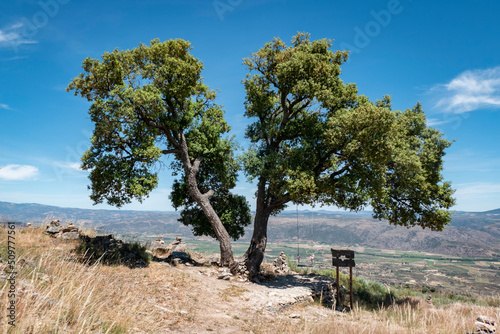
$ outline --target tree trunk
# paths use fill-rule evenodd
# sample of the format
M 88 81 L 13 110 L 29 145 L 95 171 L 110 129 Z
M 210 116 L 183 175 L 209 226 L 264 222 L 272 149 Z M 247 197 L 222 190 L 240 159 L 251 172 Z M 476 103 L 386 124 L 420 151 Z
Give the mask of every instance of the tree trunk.
M 267 228 L 270 212 L 265 197 L 266 187 L 266 183 L 264 179 L 260 179 L 258 186 L 257 197 L 256 213 L 254 221 L 254 230 L 250 245 L 244 256 L 244 260 L 251 279 L 256 278 L 260 271 L 260 266 L 264 258 L 264 255 L 267 243 Z
M 182 155 L 181 153 L 188 185 L 188 194 L 195 200 L 202 210 L 211 225 L 220 244 L 221 258 L 221 266 L 228 266 L 233 274 L 236 274 L 238 269 L 238 264 L 234 260 L 229 234 L 223 225 L 220 219 L 210 203 L 209 199 L 213 194 L 213 189 L 203 195 L 199 189 L 196 178 L 202 158 L 197 158 L 192 164 L 189 158 L 188 149 L 184 139 L 181 145 L 182 151 Z
M 266 247 L 267 243 L 267 227 L 269 215 L 266 211 L 257 211 L 254 222 L 254 228 L 253 235 L 251 240 L 250 245 L 244 256 L 245 263 L 251 279 L 257 277 L 260 271 L 260 266 L 263 261 Z
M 223 225 L 220 219 L 215 211 L 209 201 L 209 196 L 203 194 L 195 187 L 189 186 L 192 182 L 189 177 L 188 182 L 189 193 L 201 208 L 212 227 L 220 244 L 221 258 L 221 266 L 228 266 L 233 274 L 235 274 L 238 268 L 237 264 L 234 260 L 229 234 Z M 196 180 L 194 180 L 195 184 Z

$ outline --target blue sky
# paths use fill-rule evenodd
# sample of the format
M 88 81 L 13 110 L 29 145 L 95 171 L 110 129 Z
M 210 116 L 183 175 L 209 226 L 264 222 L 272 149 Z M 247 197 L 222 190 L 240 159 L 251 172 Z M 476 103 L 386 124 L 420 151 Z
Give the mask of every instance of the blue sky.
M 140 1 L 13 0 L 0 2 L 0 200 L 18 203 L 37 203 L 69 207 L 95 208 L 89 198 L 87 173 L 78 169 L 80 156 L 89 146 L 89 138 L 93 128 L 87 113 L 89 102 L 64 91 L 67 84 L 81 72 L 81 63 L 87 57 L 98 58 L 107 50 L 132 48 L 156 38 L 163 40 L 182 38 L 192 42 L 194 55 L 204 62 L 205 83 L 214 89 L 219 89 L 218 102 L 225 106 L 227 120 L 240 143 L 246 145 L 243 133 L 249 121 L 243 117 L 244 90 L 241 81 L 247 72 L 241 61 L 276 36 L 288 42 L 297 31 L 310 32 L 313 39 L 326 38 L 335 40 L 333 49 L 351 50 L 350 60 L 343 67 L 342 80 L 357 83 L 360 92 L 374 100 L 388 94 L 392 96 L 394 109 L 407 109 L 420 100 L 427 114 L 429 124 L 440 129 L 448 139 L 457 141 L 446 151 L 444 175 L 457 191 L 455 210 L 484 211 L 500 207 L 500 65 L 500 2 L 492 0 L 460 1 L 427 1 L 405 0 L 361 1 L 211 0 Z M 123 208 L 146 210 L 172 210 L 168 196 L 173 180 L 168 169 L 160 172 L 160 185 L 143 204 L 133 203 Z M 254 208 L 254 188 L 242 175 L 235 192 L 245 195 Z M 112 208 L 99 204 L 96 208 Z

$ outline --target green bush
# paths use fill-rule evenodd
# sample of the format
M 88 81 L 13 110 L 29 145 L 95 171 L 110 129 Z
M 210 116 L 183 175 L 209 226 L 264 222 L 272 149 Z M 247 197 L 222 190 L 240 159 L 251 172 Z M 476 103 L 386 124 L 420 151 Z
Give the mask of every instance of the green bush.
M 76 250 L 78 254 L 82 255 L 82 259 L 90 264 L 93 264 L 99 261 L 100 262 L 107 265 L 124 265 L 135 268 L 141 260 L 144 261 L 143 265 L 148 266 L 152 258 L 150 254 L 146 252 L 146 248 L 142 246 L 139 242 L 125 243 L 120 240 L 109 237 L 98 236 L 94 238 L 84 236 Z
M 366 306 L 370 308 L 376 308 L 382 305 L 390 305 L 394 303 L 397 298 L 395 292 L 389 289 L 382 284 L 378 282 L 361 279 L 353 278 L 353 291 L 357 297 L 358 301 L 362 302 Z

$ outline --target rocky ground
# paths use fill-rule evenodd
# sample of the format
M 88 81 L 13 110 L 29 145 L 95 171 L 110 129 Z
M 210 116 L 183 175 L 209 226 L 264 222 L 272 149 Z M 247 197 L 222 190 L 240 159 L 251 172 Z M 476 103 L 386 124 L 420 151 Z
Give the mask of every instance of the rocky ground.
M 238 333 L 253 331 L 257 332 L 278 321 L 298 324 L 304 321 L 317 321 L 324 320 L 333 315 L 334 311 L 313 303 L 313 297 L 315 289 L 324 278 L 296 275 L 282 276 L 274 280 L 261 283 L 242 282 L 238 279 L 230 280 L 218 279 L 220 273 L 217 268 L 179 267 L 164 268 L 164 270 L 178 271 L 184 275 L 186 284 L 189 284 L 188 295 L 183 297 L 190 299 L 191 303 L 185 304 L 186 308 L 180 308 L 174 311 L 191 316 L 193 321 L 178 328 L 171 328 L 173 333 Z M 164 263 L 152 263 L 151 268 L 166 267 Z

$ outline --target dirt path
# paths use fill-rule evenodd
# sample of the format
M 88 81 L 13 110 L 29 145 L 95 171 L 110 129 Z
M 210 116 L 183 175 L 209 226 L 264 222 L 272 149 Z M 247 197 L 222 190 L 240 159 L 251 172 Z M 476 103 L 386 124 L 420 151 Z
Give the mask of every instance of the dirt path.
M 265 333 L 267 326 L 273 324 L 274 328 L 277 322 L 282 322 L 284 331 L 289 326 L 302 326 L 304 322 L 325 319 L 333 314 L 331 310 L 313 303 L 313 291 L 323 284 L 331 282 L 330 278 L 317 275 L 294 275 L 280 276 L 276 280 L 264 282 L 259 284 L 240 281 L 236 278 L 231 280 L 218 279 L 218 270 L 214 268 L 181 266 L 177 267 L 171 267 L 163 263 L 152 263 L 150 268 L 159 274 L 163 271 L 176 273 L 182 280 L 182 291 L 189 291 L 181 296 L 177 296 L 167 303 L 157 303 L 154 307 L 177 313 L 180 319 L 178 324 L 170 327 L 172 333 L 249 333 L 254 332 Z M 175 305 L 168 305 L 173 301 Z

